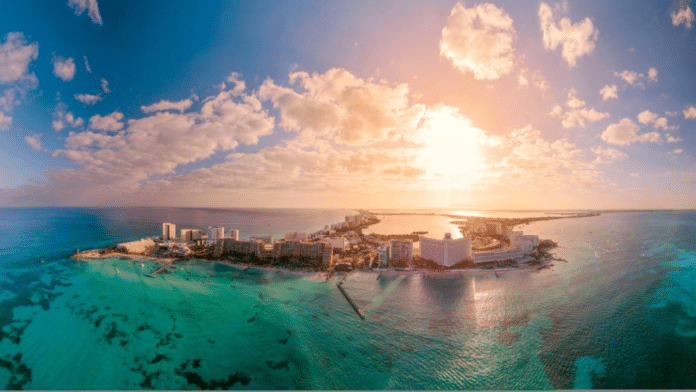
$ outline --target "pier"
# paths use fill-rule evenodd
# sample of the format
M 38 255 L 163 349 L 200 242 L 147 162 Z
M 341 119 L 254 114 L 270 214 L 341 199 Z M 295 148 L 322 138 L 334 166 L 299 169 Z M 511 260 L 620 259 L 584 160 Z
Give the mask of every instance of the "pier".
M 326 280 L 326 282 L 331 278 L 335 271 L 333 270 L 331 270 L 327 275 L 325 282 Z
M 146 274 L 146 276 L 154 278 L 156 274 L 162 271 L 170 266 L 175 262 L 173 260 L 162 267 L 153 272 L 149 274 Z
M 337 284 L 338 288 L 345 297 L 350 304 L 354 309 L 359 316 L 364 320 L 365 319 L 365 315 L 363 311 L 358 307 L 348 295 L 344 289 L 343 290 L 342 284 Z

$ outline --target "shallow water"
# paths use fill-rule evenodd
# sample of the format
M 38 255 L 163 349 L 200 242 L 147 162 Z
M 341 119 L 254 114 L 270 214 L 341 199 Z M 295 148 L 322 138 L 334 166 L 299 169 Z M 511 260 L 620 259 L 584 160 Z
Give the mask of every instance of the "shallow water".
M 558 257 L 568 260 L 538 272 L 510 272 L 500 276 L 382 277 L 369 273 L 352 273 L 343 286 L 368 317 L 361 321 L 332 282 L 252 269 L 245 272 L 220 264 L 190 260 L 155 278 L 144 277 L 158 265 L 114 258 L 78 264 L 67 257 L 76 246 L 58 233 L 70 232 L 82 248 L 119 241 L 130 232 L 119 223 L 97 219 L 82 210 L 58 210 L 54 215 L 26 217 L 21 226 L 0 219 L 1 260 L 0 273 L 0 387 L 32 389 L 443 389 L 696 388 L 694 369 L 696 325 L 696 213 L 610 213 L 597 217 L 535 222 L 522 229 L 559 242 Z M 42 245 L 23 239 L 28 232 L 47 241 Z M 27 213 L 11 210 L 14 219 Z M 22 238 L 22 248 L 12 244 Z

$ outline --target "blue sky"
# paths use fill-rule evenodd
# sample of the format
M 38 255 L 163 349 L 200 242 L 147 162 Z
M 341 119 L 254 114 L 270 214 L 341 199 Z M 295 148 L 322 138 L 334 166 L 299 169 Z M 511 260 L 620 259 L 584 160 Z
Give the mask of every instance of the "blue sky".
M 313 207 L 620 208 L 695 208 L 696 89 L 693 3 L 683 1 L 585 2 L 452 1 L 310 2 L 145 2 L 82 0 L 50 2 L 9 0 L 0 21 L 0 205 L 139 205 Z

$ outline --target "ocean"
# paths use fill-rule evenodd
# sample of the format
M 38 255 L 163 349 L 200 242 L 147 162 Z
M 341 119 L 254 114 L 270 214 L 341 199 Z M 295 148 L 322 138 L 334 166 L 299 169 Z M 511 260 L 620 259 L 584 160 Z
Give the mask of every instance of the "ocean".
M 557 241 L 557 260 L 550 269 L 494 275 L 376 277 L 373 273 L 350 273 L 343 286 L 367 316 L 361 320 L 331 281 L 252 269 L 245 272 L 219 263 L 192 261 L 178 263 L 170 273 L 151 278 L 143 276 L 157 268 L 154 263 L 115 258 L 78 263 L 68 257 L 77 249 L 90 249 L 160 233 L 163 220 L 176 223 L 178 227 L 204 228 L 211 224 L 240 229 L 241 237 L 263 234 L 281 236 L 284 231 L 312 231 L 342 220 L 351 210 L 227 210 L 166 208 L 82 209 L 44 208 L 40 209 L 0 209 L 0 387 L 7 389 L 544 389 L 584 388 L 696 389 L 696 212 L 621 212 L 592 217 L 542 221 L 523 226 L 524 232 Z

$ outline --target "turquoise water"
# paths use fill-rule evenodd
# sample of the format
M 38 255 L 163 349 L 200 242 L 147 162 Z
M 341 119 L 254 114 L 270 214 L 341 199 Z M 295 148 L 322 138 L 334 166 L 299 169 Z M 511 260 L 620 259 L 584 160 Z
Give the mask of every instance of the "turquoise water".
M 8 389 L 483 389 L 632 388 L 696 388 L 696 269 L 696 212 L 615 213 L 596 217 L 539 222 L 525 226 L 524 231 L 559 241 L 558 256 L 567 260 L 539 272 L 508 273 L 501 276 L 398 277 L 377 279 L 374 273 L 354 273 L 345 280 L 344 288 L 368 315 L 361 321 L 332 282 L 252 269 L 245 272 L 217 263 L 190 261 L 154 278 L 144 277 L 158 266 L 116 258 L 78 264 L 67 258 L 74 249 L 102 246 L 127 238 L 157 234 L 161 220 L 178 222 L 197 215 L 201 218 L 210 212 L 173 209 L 86 210 L 82 209 L 0 209 L 0 385 Z M 346 211 L 264 210 L 267 228 L 275 230 L 270 222 L 286 222 L 300 230 L 319 215 L 330 223 Z M 255 214 L 249 210 L 226 211 L 228 220 Z

